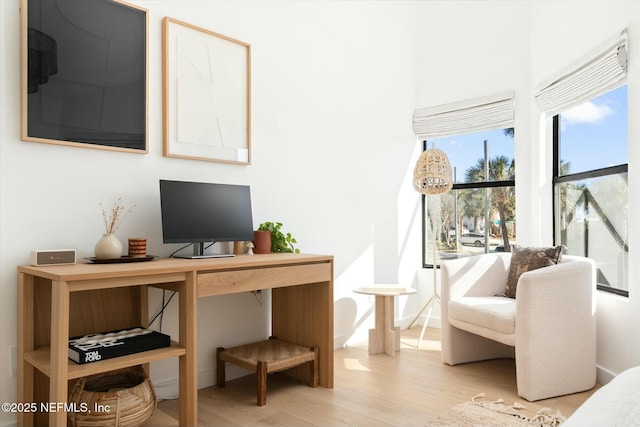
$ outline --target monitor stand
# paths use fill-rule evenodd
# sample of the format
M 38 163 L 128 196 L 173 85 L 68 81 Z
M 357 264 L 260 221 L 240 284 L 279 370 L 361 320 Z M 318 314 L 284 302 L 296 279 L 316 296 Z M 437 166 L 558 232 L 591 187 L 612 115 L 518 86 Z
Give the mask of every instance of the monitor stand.
M 234 254 L 205 254 L 204 242 L 192 242 L 193 248 L 193 255 L 174 255 L 174 258 L 191 259 L 198 259 L 219 258 L 234 257 Z
M 232 254 L 206 254 L 204 255 L 176 255 L 172 256 L 175 258 L 188 259 L 201 259 L 216 258 L 220 258 L 233 257 L 236 255 Z

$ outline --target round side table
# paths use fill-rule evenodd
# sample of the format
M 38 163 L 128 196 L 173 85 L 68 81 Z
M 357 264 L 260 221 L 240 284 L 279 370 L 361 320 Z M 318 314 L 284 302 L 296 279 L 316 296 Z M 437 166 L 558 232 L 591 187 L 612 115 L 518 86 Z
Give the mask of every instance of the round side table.
M 394 296 L 407 295 L 416 293 L 417 289 L 402 287 L 398 285 L 369 285 L 353 289 L 358 294 L 375 295 L 375 328 L 369 330 L 369 354 L 375 354 L 384 353 L 390 356 L 395 356 L 395 352 L 400 350 L 400 328 L 394 326 Z

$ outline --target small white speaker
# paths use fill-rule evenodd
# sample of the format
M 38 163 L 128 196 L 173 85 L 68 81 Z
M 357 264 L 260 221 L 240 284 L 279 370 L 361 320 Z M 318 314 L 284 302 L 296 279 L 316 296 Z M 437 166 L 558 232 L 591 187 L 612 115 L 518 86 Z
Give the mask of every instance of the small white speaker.
M 58 265 L 71 264 L 76 264 L 76 249 L 52 249 L 50 250 L 37 250 L 31 251 L 30 260 L 31 265 L 36 266 Z

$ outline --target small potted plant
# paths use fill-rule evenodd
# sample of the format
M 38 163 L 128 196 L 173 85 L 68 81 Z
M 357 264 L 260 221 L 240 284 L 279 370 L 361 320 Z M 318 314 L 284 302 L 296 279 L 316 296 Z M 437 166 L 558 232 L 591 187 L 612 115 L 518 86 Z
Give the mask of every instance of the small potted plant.
M 261 230 L 259 229 L 254 231 L 254 237 L 253 246 L 254 244 L 253 252 L 256 254 L 266 254 L 271 252 L 271 235 L 270 231 L 266 230 Z
M 281 229 L 283 224 L 279 222 L 265 222 L 260 224 L 257 232 L 268 232 L 270 238 L 270 252 L 281 253 L 300 253 L 300 250 L 293 245 L 297 244 L 297 240 L 289 233 L 284 233 Z M 269 251 L 264 252 L 264 249 L 258 249 L 261 243 L 256 236 L 255 247 L 255 253 L 268 253 Z

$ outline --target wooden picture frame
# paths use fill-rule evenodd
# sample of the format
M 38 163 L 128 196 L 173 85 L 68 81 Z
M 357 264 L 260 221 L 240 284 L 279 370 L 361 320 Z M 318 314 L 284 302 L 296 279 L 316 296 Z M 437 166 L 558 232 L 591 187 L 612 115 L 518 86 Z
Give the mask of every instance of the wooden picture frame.
M 251 48 L 250 44 L 165 16 L 163 25 L 163 156 L 244 165 L 251 164 Z
M 21 139 L 25 141 L 144 154 L 148 153 L 148 10 L 120 0 L 69 0 L 62 2 L 43 0 L 21 0 Z

